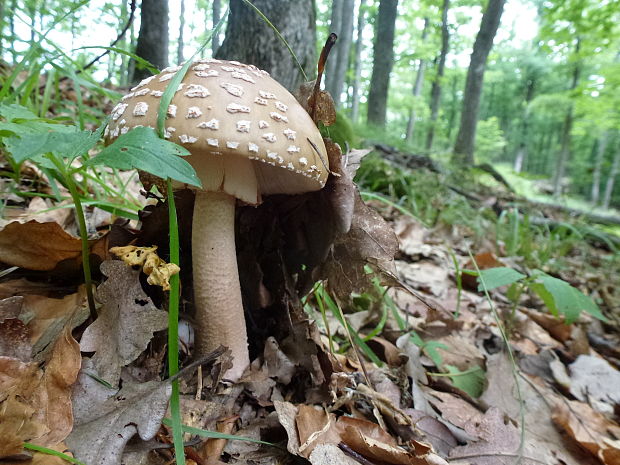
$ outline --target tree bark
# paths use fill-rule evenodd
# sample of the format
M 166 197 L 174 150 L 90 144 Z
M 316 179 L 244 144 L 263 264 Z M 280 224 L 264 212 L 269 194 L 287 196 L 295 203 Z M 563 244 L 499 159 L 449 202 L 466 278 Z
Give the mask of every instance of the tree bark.
M 483 81 L 487 58 L 492 47 L 494 38 L 500 22 L 505 0 L 489 0 L 487 7 L 483 15 L 480 28 L 475 41 L 466 80 L 461 117 L 461 122 L 455 145 L 452 159 L 455 163 L 474 165 L 474 155 L 476 128 Z
M 339 48 L 338 41 L 336 46 L 332 48 L 328 59 L 328 63 L 325 70 L 325 86 L 328 91 L 332 87 L 336 72 L 337 64 L 339 60 L 338 54 Z M 331 15 L 330 19 L 329 32 L 334 33 L 340 36 L 341 32 L 342 14 L 342 10 L 343 0 L 332 0 Z
M 213 15 L 212 28 L 214 29 L 216 25 L 220 20 L 221 16 L 221 0 L 213 0 L 212 5 L 212 17 Z M 215 56 L 220 46 L 219 34 L 215 33 L 212 38 L 212 55 Z
M 417 100 L 421 94 L 424 80 L 425 64 L 425 60 L 420 58 L 418 61 L 418 68 L 415 81 L 412 89 L 412 93 L 414 98 L 407 126 L 405 139 L 409 142 L 412 138 L 415 125 Z M 421 38 L 423 43 L 425 41 L 428 35 L 429 18 L 428 17 L 424 19 L 424 25 Z
M 357 122 L 359 115 L 359 92 L 361 80 L 361 56 L 363 48 L 363 30 L 365 26 L 365 8 L 366 0 L 360 0 L 358 11 L 357 29 L 357 33 L 355 47 L 354 70 L 354 75 L 352 89 L 351 118 L 353 123 Z
M 555 172 L 553 180 L 553 193 L 554 197 L 560 196 L 564 188 L 562 181 L 565 175 L 566 166 L 570 157 L 571 141 L 571 136 L 574 117 L 574 106 L 571 99 L 565 118 L 561 139 L 561 149 L 557 160 Z M 571 86 L 569 90 L 572 92 L 576 89 L 580 78 L 581 66 L 578 60 L 574 66 Z M 577 38 L 575 51 L 575 55 L 578 55 L 580 48 L 580 39 Z
M 177 48 L 177 64 L 183 63 L 184 59 L 183 49 L 184 47 L 184 38 L 185 16 L 185 0 L 180 0 L 180 18 L 178 39 Z
M 168 46 L 169 42 L 168 29 L 168 0 L 142 0 L 141 9 L 141 24 L 136 47 L 136 55 L 150 62 L 158 68 L 161 69 L 168 66 Z M 151 75 L 147 69 L 142 69 L 136 66 L 134 70 L 132 82 L 137 82 Z
M 604 209 L 608 209 L 610 205 L 616 176 L 620 170 L 620 150 L 617 149 L 614 156 L 611 169 L 607 181 L 603 200 L 602 205 Z
M 341 107 L 341 97 L 345 80 L 346 73 L 349 66 L 349 60 L 353 31 L 353 22 L 354 0 L 342 0 L 342 16 L 338 38 L 336 45 L 337 49 L 337 61 L 332 63 L 332 68 L 335 68 L 331 82 L 331 86 L 327 87 L 327 89 L 333 97 L 337 108 Z
M 373 51 L 373 67 L 368 100 L 368 110 L 367 117 L 368 123 L 380 127 L 384 127 L 386 122 L 387 103 L 390 75 L 394 61 L 394 53 L 393 48 L 398 0 L 381 0 L 379 6 Z
M 528 154 L 528 149 L 529 119 L 530 114 L 529 109 L 529 105 L 534 96 L 535 84 L 534 77 L 527 80 L 527 88 L 524 102 L 524 106 L 521 127 L 519 145 L 515 157 L 514 165 L 513 167 L 515 172 L 519 173 L 522 171 L 524 163 Z
M 605 130 L 598 139 L 597 146 L 591 191 L 591 201 L 593 206 L 598 205 L 600 197 L 600 190 L 602 166 L 609 138 L 609 131 Z
M 445 65 L 447 54 L 449 50 L 449 38 L 450 40 L 448 25 L 448 12 L 450 5 L 450 0 L 444 0 L 442 10 L 442 21 L 441 30 L 442 44 L 438 62 L 436 74 L 432 84 L 431 92 L 430 113 L 430 122 L 427 134 L 426 145 L 426 150 L 429 152 L 432 148 L 434 136 L 439 110 L 439 106 L 441 98 L 442 82 L 445 70 Z
M 280 41 L 274 32 L 254 11 L 240 0 L 231 0 L 225 39 L 214 57 L 218 58 L 232 60 L 255 65 L 267 71 L 287 89 L 295 90 L 303 79 L 303 75 L 284 44 Z M 315 10 L 313 0 L 289 0 L 285 9 L 280 0 L 255 0 L 251 2 L 266 16 L 288 42 L 310 80 L 316 72 L 315 45 L 316 41 Z

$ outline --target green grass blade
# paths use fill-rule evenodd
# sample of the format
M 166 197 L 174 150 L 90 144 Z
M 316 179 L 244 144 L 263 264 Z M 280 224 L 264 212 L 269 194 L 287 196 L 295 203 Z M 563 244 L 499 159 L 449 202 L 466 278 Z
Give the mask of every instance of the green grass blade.
M 26 449 L 58 457 L 70 463 L 77 465 L 86 465 L 80 461 L 61 452 L 55 450 L 40 446 L 27 442 L 22 445 Z

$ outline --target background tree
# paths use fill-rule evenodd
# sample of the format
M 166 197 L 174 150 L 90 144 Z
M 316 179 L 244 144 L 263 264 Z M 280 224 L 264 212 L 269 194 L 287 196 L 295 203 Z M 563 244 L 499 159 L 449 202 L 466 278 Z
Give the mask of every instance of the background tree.
M 326 88 L 334 98 L 337 107 L 341 106 L 341 96 L 345 80 L 345 76 L 349 66 L 350 51 L 353 33 L 354 7 L 354 0 L 341 0 L 341 7 L 342 11 L 340 15 L 341 19 L 340 23 L 340 27 L 338 31 L 331 31 L 337 33 L 338 39 L 335 47 L 337 51 L 335 57 L 330 57 L 330 66 L 332 71 L 328 73 L 326 83 Z
M 358 122 L 359 114 L 359 99 L 362 63 L 363 37 L 363 32 L 365 25 L 365 15 L 366 0 L 360 0 L 358 10 L 356 39 L 355 43 L 354 64 L 353 63 L 354 72 L 352 88 L 351 109 L 351 118 L 354 123 Z
M 394 62 L 394 52 L 393 48 L 397 13 L 398 0 L 380 0 L 379 8 L 375 30 L 375 37 L 373 49 L 373 63 L 372 74 L 368 99 L 368 107 L 367 120 L 369 124 L 381 127 L 385 126 L 386 121 L 388 92 L 390 80 L 390 75 Z
M 461 116 L 461 121 L 454 148 L 453 160 L 460 163 L 473 164 L 476 129 L 478 118 L 478 112 L 487 57 L 492 47 L 494 38 L 498 28 L 503 10 L 505 0 L 489 0 L 487 7 L 483 15 L 480 28 L 475 41 L 467 74 Z
M 224 59 L 234 60 L 255 65 L 268 71 L 277 80 L 289 90 L 294 90 L 301 83 L 303 76 L 284 44 L 279 40 L 272 29 L 259 17 L 255 11 L 240 0 L 231 0 L 225 39 L 215 56 Z M 316 64 L 315 46 L 316 42 L 316 30 L 314 4 L 312 0 L 290 0 L 284 9 L 280 0 L 254 0 L 253 4 L 260 9 L 288 42 L 309 78 L 315 74 Z
M 169 41 L 168 26 L 168 0 L 142 0 L 141 9 L 141 22 L 135 54 L 148 61 L 160 69 L 164 68 L 168 66 Z M 152 74 L 147 70 L 139 67 L 135 67 L 132 78 L 132 82 L 137 82 Z
M 441 49 L 437 61 L 437 65 L 435 75 L 432 84 L 430 99 L 430 116 L 425 148 L 429 151 L 432 149 L 435 132 L 436 122 L 438 117 L 441 95 L 442 83 L 445 71 L 446 58 L 449 50 L 449 42 L 450 38 L 448 20 L 448 13 L 450 6 L 450 0 L 443 0 L 441 22 Z

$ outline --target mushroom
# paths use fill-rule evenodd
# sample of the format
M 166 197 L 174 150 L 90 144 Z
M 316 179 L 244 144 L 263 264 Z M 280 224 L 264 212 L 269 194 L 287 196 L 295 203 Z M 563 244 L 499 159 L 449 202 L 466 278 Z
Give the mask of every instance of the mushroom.
M 187 148 L 191 153 L 186 159 L 193 167 L 202 183 L 202 190 L 179 184 L 177 188 L 191 188 L 195 190 L 192 237 L 192 251 L 196 330 L 195 357 L 205 355 L 220 345 L 229 347 L 234 358 L 232 368 L 225 374 L 228 379 L 238 380 L 249 364 L 246 328 L 236 258 L 234 227 L 236 200 L 251 205 L 260 205 L 262 196 L 273 194 L 298 194 L 321 189 L 325 184 L 329 170 L 326 151 L 321 135 L 309 115 L 288 91 L 264 71 L 238 62 L 207 59 L 193 62 L 167 109 L 165 137 Z M 158 108 L 163 92 L 174 74 L 181 67 L 172 67 L 140 82 L 113 109 L 106 137 L 108 142 L 138 126 L 156 126 Z

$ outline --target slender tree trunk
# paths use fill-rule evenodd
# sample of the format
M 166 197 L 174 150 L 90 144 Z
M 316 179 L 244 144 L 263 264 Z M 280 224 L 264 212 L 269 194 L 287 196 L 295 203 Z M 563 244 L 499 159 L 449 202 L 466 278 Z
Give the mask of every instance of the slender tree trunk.
M 332 66 L 335 70 L 332 75 L 331 86 L 327 88 L 334 98 L 337 109 L 341 104 L 341 96 L 345 80 L 345 76 L 348 69 L 350 52 L 353 30 L 353 22 L 354 0 L 342 0 L 342 17 L 340 27 L 339 39 L 336 44 L 338 58 L 334 66 L 332 61 Z
M 11 38 L 11 52 L 13 65 L 17 63 L 17 50 L 15 46 L 15 41 L 16 37 L 15 32 L 15 14 L 17 7 L 17 0 L 11 0 L 11 13 L 9 19 L 9 27 Z
M 554 197 L 558 197 L 562 194 L 563 188 L 563 180 L 566 170 L 566 166 L 570 157 L 571 141 L 571 136 L 574 117 L 574 106 L 571 100 L 565 117 L 561 141 L 561 147 L 559 155 L 557 159 L 555 174 L 553 180 L 553 187 Z M 574 66 L 572 81 L 570 89 L 571 92 L 575 90 L 579 81 L 581 69 L 581 65 L 578 60 Z M 580 49 L 580 39 L 577 38 L 575 53 L 576 57 Z
M 475 41 L 467 75 L 461 115 L 461 122 L 454 149 L 453 161 L 457 163 L 474 165 L 474 157 L 475 139 L 481 93 L 485 68 L 488 55 L 492 47 L 494 38 L 500 22 L 505 0 L 489 0 L 487 7 L 483 15 L 480 28 Z
M 2 56 L 2 53 L 4 49 L 3 46 L 3 42 L 5 37 L 4 33 L 5 17 L 6 10 L 5 5 L 6 1 L 4 0 L 0 0 L 0 56 Z
M 417 100 L 421 94 L 424 80 L 425 64 L 425 60 L 420 58 L 418 61 L 418 67 L 414 84 L 412 89 L 412 93 L 414 98 L 407 126 L 405 140 L 410 141 L 411 140 L 414 132 Z M 424 19 L 424 25 L 421 38 L 423 44 L 428 35 L 429 19 L 428 17 Z
M 600 188 L 602 167 L 609 138 L 609 131 L 605 130 L 598 139 L 597 146 L 591 191 L 591 201 L 593 206 L 598 205 L 600 196 Z
M 124 87 L 127 83 L 128 69 L 129 58 L 124 54 L 120 54 L 120 62 L 121 60 L 119 71 L 119 84 Z M 128 8 L 128 0 L 122 0 L 120 13 L 121 13 L 122 22 L 127 21 L 129 13 Z M 131 50 L 127 43 L 127 34 L 125 33 L 122 37 L 119 43 L 119 48 L 126 51 Z
M 390 75 L 394 62 L 394 53 L 393 48 L 398 0 L 381 0 L 379 6 L 373 52 L 373 67 L 368 100 L 368 110 L 367 119 L 369 124 L 384 127 L 386 122 L 388 94 Z
M 620 150 L 617 149 L 614 156 L 610 173 L 607 181 L 603 200 L 602 204 L 603 208 L 608 209 L 610 205 L 616 176 L 620 170 Z
M 216 54 L 216 58 L 234 60 L 255 65 L 267 71 L 287 89 L 295 90 L 304 78 L 287 49 L 278 38 L 270 27 L 249 7 L 240 0 L 231 0 L 225 39 Z M 281 0 L 253 0 L 253 4 L 262 11 L 288 42 L 310 80 L 316 72 L 315 46 L 316 40 L 316 28 L 314 0 L 289 0 L 283 9 Z
M 442 23 L 441 30 L 442 44 L 435 77 L 432 84 L 430 108 L 430 122 L 427 134 L 426 145 L 426 150 L 430 151 L 432 148 L 436 124 L 438 116 L 442 86 L 442 82 L 445 70 L 446 57 L 449 50 L 449 38 L 450 40 L 448 25 L 448 12 L 450 5 L 450 0 L 444 0 L 442 10 Z
M 458 109 L 458 95 L 459 77 L 457 73 L 454 73 L 451 85 L 451 102 L 450 111 L 448 117 L 448 128 L 447 135 L 448 143 L 450 143 L 452 136 L 452 132 L 455 126 L 455 122 Z
M 357 33 L 355 46 L 354 75 L 352 90 L 351 119 L 356 124 L 359 116 L 359 102 L 360 104 L 359 94 L 361 79 L 361 65 L 362 61 L 361 58 L 363 47 L 363 30 L 365 26 L 365 8 L 366 0 L 360 0 L 358 11 L 357 29 Z
M 136 49 L 136 55 L 147 60 L 160 69 L 164 68 L 168 66 L 168 46 L 169 42 L 168 27 L 168 0 L 142 0 L 141 9 L 141 24 Z M 133 82 L 137 82 L 147 77 L 151 74 L 147 69 L 142 69 L 137 66 L 134 71 Z
M 185 16 L 185 0 L 180 0 L 180 18 L 178 39 L 177 48 L 177 63 L 179 64 L 184 61 L 184 55 L 183 51 L 184 47 L 184 38 Z
M 339 44 L 337 43 L 335 47 L 332 48 L 325 71 L 325 86 L 328 91 L 333 88 L 337 67 L 339 60 Z M 329 32 L 337 34 L 340 39 L 342 19 L 342 10 L 343 0 L 332 0 L 331 15 L 330 19 Z M 336 97 L 332 94 L 334 98 Z
M 213 25 L 213 29 L 215 26 L 220 20 L 221 16 L 221 0 L 213 0 L 212 5 Z M 220 46 L 219 34 L 214 34 L 212 38 L 212 55 L 215 56 Z
M 529 132 L 529 115 L 530 117 L 529 104 L 533 98 L 535 86 L 535 81 L 533 78 L 528 80 L 527 88 L 525 97 L 521 128 L 519 138 L 520 136 L 519 145 L 515 156 L 514 165 L 514 171 L 518 173 L 522 171 L 524 163 L 527 157 L 528 152 Z

